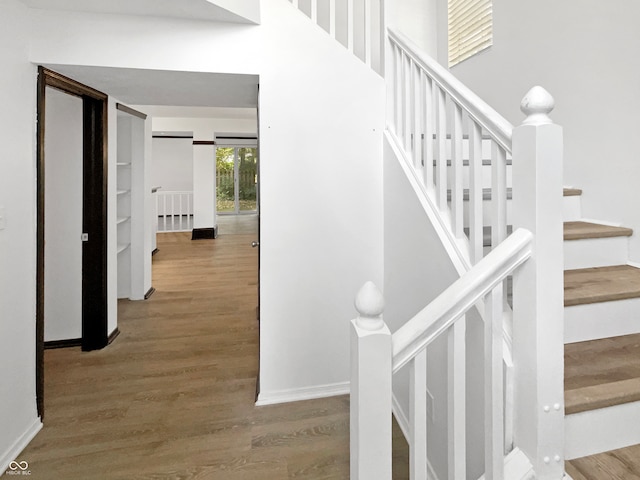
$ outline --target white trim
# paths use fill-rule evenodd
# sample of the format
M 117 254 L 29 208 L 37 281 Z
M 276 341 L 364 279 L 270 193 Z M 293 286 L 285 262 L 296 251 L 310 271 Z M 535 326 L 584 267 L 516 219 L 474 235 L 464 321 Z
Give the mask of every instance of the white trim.
M 284 403 L 343 395 L 350 393 L 350 382 L 341 382 L 338 383 L 291 389 L 279 390 L 268 392 L 260 392 L 258 399 L 254 405 L 261 406 Z
M 640 429 L 629 426 L 640 425 L 640 401 L 605 408 L 582 412 L 566 416 L 565 427 L 565 458 L 569 460 L 621 448 L 640 443 Z
M 6 471 L 11 461 L 15 460 L 42 428 L 43 426 L 40 417 L 37 417 L 25 432 L 14 443 L 8 450 L 4 452 L 0 458 L 0 477 Z
M 409 422 L 407 417 L 402 409 L 398 400 L 394 392 L 392 395 L 392 411 L 407 443 L 409 443 Z M 430 462 L 427 459 L 427 480 L 439 480 Z

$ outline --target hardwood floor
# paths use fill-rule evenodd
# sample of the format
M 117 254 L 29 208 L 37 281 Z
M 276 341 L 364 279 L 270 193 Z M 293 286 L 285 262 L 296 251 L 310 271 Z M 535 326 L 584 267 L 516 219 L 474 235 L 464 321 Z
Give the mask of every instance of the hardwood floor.
M 18 459 L 28 461 L 32 479 L 182 479 L 274 479 L 345 479 L 349 477 L 349 401 L 347 396 L 265 407 L 254 407 L 258 367 L 257 276 L 257 250 L 250 245 L 258 237 L 256 216 L 220 217 L 218 239 L 191 241 L 189 233 L 166 233 L 158 236 L 158 251 L 153 260 L 153 285 L 157 290 L 148 301 L 119 301 L 119 337 L 103 351 L 83 353 L 76 348 L 45 351 L 45 427 Z M 398 459 L 393 478 L 406 479 L 407 447 L 396 425 L 394 458 Z

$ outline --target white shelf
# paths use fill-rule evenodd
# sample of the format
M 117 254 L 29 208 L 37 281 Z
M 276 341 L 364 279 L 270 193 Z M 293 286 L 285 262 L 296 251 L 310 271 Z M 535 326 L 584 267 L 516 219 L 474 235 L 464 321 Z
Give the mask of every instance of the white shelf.
M 117 195 L 122 195 L 126 194 L 130 192 L 130 190 L 117 190 Z
M 132 163 L 121 162 L 117 162 L 116 165 L 119 166 L 130 166 L 131 164 Z
M 123 223 L 130 219 L 130 217 L 128 216 L 126 217 L 118 217 L 116 222 L 118 225 Z
M 126 250 L 130 245 L 129 243 L 125 244 L 118 244 L 117 249 L 117 253 L 119 254 Z

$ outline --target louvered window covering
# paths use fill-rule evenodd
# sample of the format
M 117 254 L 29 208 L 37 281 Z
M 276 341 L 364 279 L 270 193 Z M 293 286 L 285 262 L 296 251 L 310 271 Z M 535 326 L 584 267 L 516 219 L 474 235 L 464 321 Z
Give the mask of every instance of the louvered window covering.
M 448 58 L 450 67 L 470 57 L 492 45 L 492 0 L 448 0 Z

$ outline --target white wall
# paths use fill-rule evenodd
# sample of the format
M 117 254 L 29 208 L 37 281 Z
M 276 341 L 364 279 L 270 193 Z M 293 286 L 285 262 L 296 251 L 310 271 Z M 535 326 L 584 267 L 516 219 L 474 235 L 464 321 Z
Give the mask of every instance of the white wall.
M 193 138 L 170 138 L 154 137 L 152 141 L 152 163 L 151 182 L 153 186 L 161 186 L 163 191 L 193 191 Z
M 410 38 L 428 54 L 435 58 L 438 54 L 438 40 L 437 30 L 439 9 L 444 8 L 446 13 L 446 0 L 443 6 L 437 5 L 439 0 L 394 0 L 386 3 L 388 27 L 400 30 L 404 34 Z
M 4 472 L 9 462 L 13 460 L 41 426 L 36 410 L 35 395 L 35 314 L 36 286 L 35 271 L 36 255 L 35 224 L 36 173 L 35 162 L 35 113 L 36 69 L 28 60 L 28 42 L 29 24 L 26 8 L 17 0 L 5 0 L 0 3 L 0 57 L 4 70 L 0 78 L 0 101 L 3 107 L 0 111 L 0 128 L 6 141 L 0 142 L 0 207 L 4 212 L 5 228 L 0 230 L 0 363 L 1 367 L 0 396 L 0 472 Z
M 446 288 L 459 278 L 459 273 L 450 258 L 391 148 L 386 144 L 384 166 L 384 247 L 385 251 L 384 268 L 384 285 L 385 307 L 384 318 L 392 333 L 402 326 Z M 467 394 L 469 405 L 467 422 L 468 448 L 467 457 L 468 478 L 478 478 L 483 472 L 483 405 L 482 394 L 483 323 L 474 309 L 467 316 L 467 344 L 470 349 L 467 360 Z M 448 409 L 447 386 L 447 336 L 445 335 L 429 346 L 427 356 L 427 387 L 433 398 L 433 420 L 428 423 L 428 448 L 429 460 L 439 478 L 447 478 L 447 417 Z M 409 387 L 408 366 L 394 375 L 394 394 L 400 408 L 400 417 L 409 418 Z
M 623 0 L 614 3 L 589 0 L 518 2 L 507 0 L 494 0 L 494 43 L 489 50 L 453 68 L 452 72 L 516 125 L 523 120 L 518 106 L 527 89 L 537 84 L 544 86 L 555 98 L 557 107 L 552 114 L 553 120 L 564 127 L 565 137 L 564 184 L 583 188 L 583 213 L 586 217 L 619 223 L 640 231 L 637 207 L 640 202 L 640 190 L 637 185 L 640 174 L 640 163 L 634 146 L 640 122 L 637 112 L 640 107 L 640 65 L 634 60 L 640 52 L 640 37 L 637 33 L 637 19 L 640 15 L 640 4 L 632 0 Z M 631 238 L 631 258 L 640 262 L 640 234 Z M 446 36 L 446 28 L 441 28 L 440 37 Z
M 76 339 L 82 338 L 82 253 L 83 247 L 81 237 L 83 230 L 83 102 L 81 98 L 47 87 L 46 92 L 45 147 L 45 288 L 44 308 L 45 341 Z
M 132 17 L 56 12 L 33 12 L 31 60 L 46 63 L 260 74 L 261 198 L 261 400 L 265 402 L 345 391 L 348 374 L 348 320 L 354 316 L 353 297 L 366 279 L 382 284 L 382 173 L 381 138 L 384 110 L 384 86 L 381 79 L 318 28 L 309 28 L 308 21 L 285 0 L 264 0 L 261 27 Z

